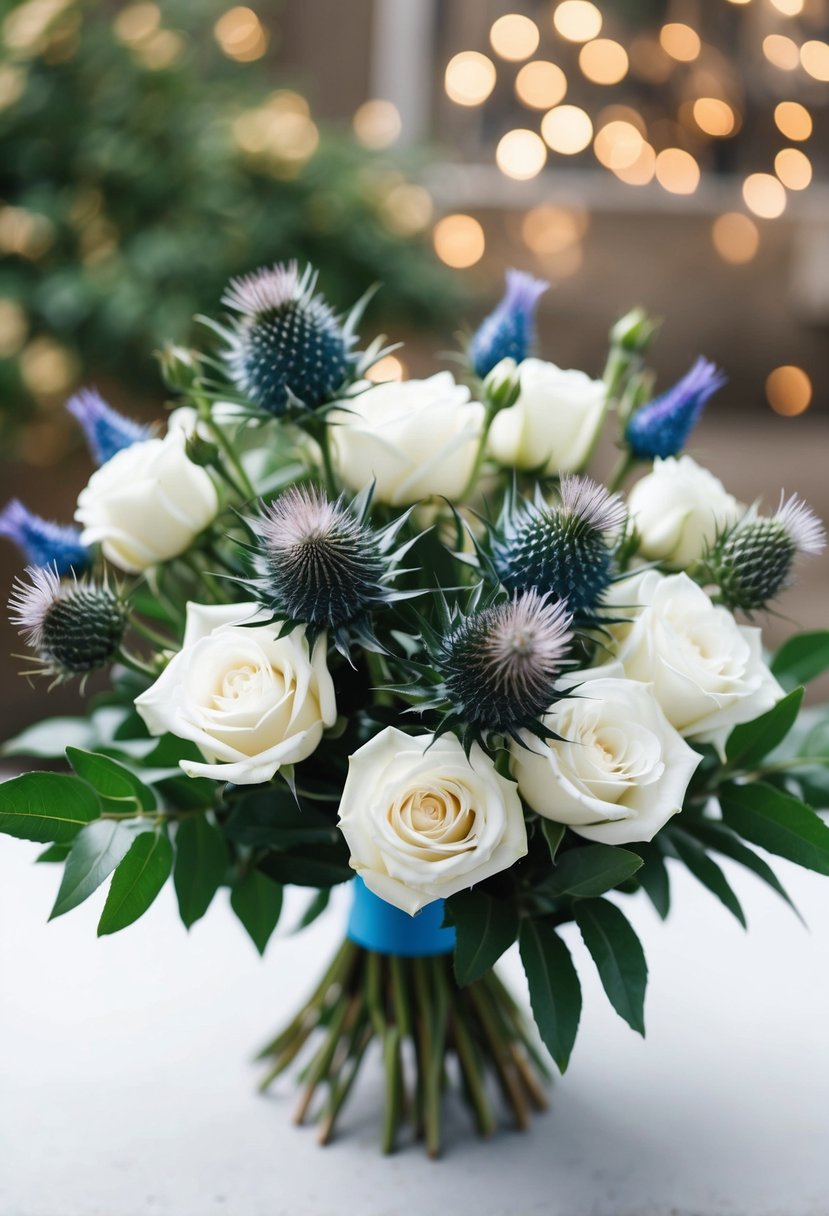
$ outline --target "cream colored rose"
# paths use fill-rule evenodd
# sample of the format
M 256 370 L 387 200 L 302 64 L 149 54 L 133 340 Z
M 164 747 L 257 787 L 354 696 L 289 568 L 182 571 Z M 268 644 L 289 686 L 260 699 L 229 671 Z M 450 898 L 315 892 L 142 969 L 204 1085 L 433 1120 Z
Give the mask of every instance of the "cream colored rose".
M 607 389 L 602 381 L 594 381 L 581 371 L 560 369 L 554 364 L 531 358 L 519 364 L 520 393 L 514 405 L 497 413 L 489 433 L 489 450 L 498 462 L 509 467 L 535 469 L 543 466 L 545 472 L 553 474 L 578 470 L 588 457 L 604 418 Z
M 739 625 L 727 608 L 714 605 L 706 593 L 684 573 L 666 576 L 650 569 L 613 585 L 605 597 L 614 614 L 631 619 L 629 624 L 612 627 L 616 655 L 629 678 L 651 683 L 656 697 L 670 722 L 688 739 L 713 744 L 721 755 L 732 727 L 751 720 L 771 708 L 785 694 L 763 661 L 760 628 Z
M 710 471 L 700 466 L 688 455 L 654 460 L 653 470 L 634 485 L 628 496 L 628 508 L 640 539 L 640 550 L 645 558 L 664 561 L 672 565 L 684 567 L 701 558 L 720 531 L 740 518 L 743 512 L 739 503 Z
M 492 761 L 477 744 L 472 747 L 468 760 L 456 736 L 409 735 L 389 726 L 353 753 L 342 795 L 339 824 L 351 851 L 351 865 L 375 894 L 412 915 L 430 902 L 449 896 L 509 867 L 527 852 L 526 831 L 520 799 L 515 784 L 498 774 Z
M 250 625 L 265 616 L 254 603 L 211 606 L 189 603 L 183 645 L 156 682 L 136 699 L 135 706 L 153 736 L 168 732 L 197 744 L 206 762 L 181 761 L 181 768 L 190 776 L 203 776 L 239 784 L 256 784 L 270 780 L 281 766 L 295 764 L 309 757 L 320 743 L 324 727 L 333 726 L 337 715 L 334 688 L 327 666 L 325 638 L 319 638 L 311 656 L 302 626 L 279 639 L 280 622 Z
M 571 827 L 579 835 L 611 845 L 650 840 L 682 806 L 687 786 L 701 758 L 669 723 L 648 685 L 623 678 L 591 678 L 550 710 L 543 722 L 560 737 L 543 742 L 528 733 L 524 737 L 525 747 L 512 743 L 512 768 L 521 794 L 531 808 L 544 817 Z M 576 684 L 588 673 L 575 673 L 569 678 Z
M 426 380 L 385 383 L 359 393 L 329 414 L 330 434 L 336 466 L 342 482 L 357 492 L 375 480 L 375 499 L 394 506 L 408 505 L 436 494 L 458 501 L 472 476 L 484 422 L 484 406 L 470 399 L 470 389 L 456 383 L 450 372 L 441 372 Z
M 208 473 L 190 461 L 185 452 L 186 437 L 182 429 L 175 429 L 164 437 L 137 442 L 121 450 L 94 472 L 79 497 L 75 517 L 82 526 L 82 542 L 87 545 L 100 544 L 107 560 L 124 571 L 135 573 L 186 552 L 197 534 L 207 527 L 218 513 L 219 501 L 216 489 Z

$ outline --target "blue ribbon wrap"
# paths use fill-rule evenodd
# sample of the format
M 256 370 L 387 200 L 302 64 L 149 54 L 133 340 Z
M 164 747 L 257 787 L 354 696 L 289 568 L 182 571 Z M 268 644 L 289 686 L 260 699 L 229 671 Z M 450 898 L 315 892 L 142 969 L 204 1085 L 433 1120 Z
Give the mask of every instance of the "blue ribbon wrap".
M 438 900 L 426 906 L 413 916 L 388 903 L 370 891 L 362 879 L 358 876 L 352 881 L 354 898 L 347 930 L 347 938 L 366 949 L 380 953 L 405 957 L 428 957 L 452 952 L 455 944 L 455 931 L 453 927 L 443 928 L 444 900 Z

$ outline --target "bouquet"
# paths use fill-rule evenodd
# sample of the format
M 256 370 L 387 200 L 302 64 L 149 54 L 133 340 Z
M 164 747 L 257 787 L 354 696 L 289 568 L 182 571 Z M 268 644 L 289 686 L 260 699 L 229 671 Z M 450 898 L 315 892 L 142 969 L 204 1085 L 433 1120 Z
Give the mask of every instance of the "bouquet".
M 716 857 L 742 864 L 789 902 L 765 852 L 829 874 L 829 829 L 816 812 L 829 806 L 825 723 L 799 715 L 804 683 L 829 666 L 829 632 L 793 635 L 769 661 L 756 619 L 790 585 L 797 560 L 824 547 L 822 524 L 795 494 L 772 509 L 741 503 L 682 449 L 705 403 L 724 383 L 722 372 L 701 357 L 677 384 L 657 396 L 644 358 L 657 326 L 639 309 L 615 324 L 601 380 L 531 356 L 536 304 L 547 284 L 511 270 L 504 299 L 465 344 L 457 377 L 446 369 L 424 380 L 382 382 L 383 338 L 359 348 L 361 302 L 343 318 L 318 293 L 315 272 L 286 263 L 231 281 L 202 351 L 166 349 L 161 362 L 175 400 L 163 433 L 120 416 L 92 389 L 68 401 L 99 466 L 77 499 L 77 528 L 43 520 L 15 501 L 0 514 L 0 530 L 20 545 L 30 564 L 11 592 L 10 612 L 30 651 L 29 671 L 56 681 L 91 681 L 88 717 L 40 722 L 6 746 L 6 754 L 64 757 L 71 771 L 24 772 L 0 785 L 0 831 L 46 845 L 39 860 L 63 867 L 52 916 L 64 915 L 109 880 L 98 933 L 118 933 L 142 915 L 171 877 L 185 926 L 200 919 L 221 887 L 260 953 L 279 922 L 285 884 L 311 890 L 302 925 L 324 912 L 333 886 L 352 880 L 354 902 L 343 944 L 295 1018 L 263 1049 L 265 1087 L 288 1068 L 300 1069 L 299 1122 L 315 1114 L 328 1141 L 366 1053 L 380 1055 L 386 1082 L 381 1145 L 390 1152 L 409 1126 L 439 1153 L 443 1089 L 458 1086 L 482 1135 L 506 1109 L 520 1128 L 546 1103 L 549 1056 L 563 1072 L 573 1049 L 581 1010 L 580 982 L 560 926 L 575 921 L 615 1011 L 642 1034 L 646 956 L 623 910 L 626 896 L 643 890 L 663 918 L 669 911 L 671 866 L 684 865 L 744 924 L 743 910 Z M 535 1026 L 493 969 L 517 941 Z M 615 427 L 620 460 L 607 486 L 587 475 L 603 428 Z

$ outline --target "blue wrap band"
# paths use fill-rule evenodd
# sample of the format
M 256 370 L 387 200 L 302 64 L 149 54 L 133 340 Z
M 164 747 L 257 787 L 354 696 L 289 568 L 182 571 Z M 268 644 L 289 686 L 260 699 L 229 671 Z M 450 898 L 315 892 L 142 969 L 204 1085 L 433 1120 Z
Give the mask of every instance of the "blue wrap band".
M 423 957 L 451 953 L 455 944 L 455 929 L 443 927 L 444 901 L 439 900 L 429 904 L 413 917 L 372 893 L 358 875 L 353 882 L 354 899 L 347 929 L 347 938 L 366 949 L 384 954 L 408 957 Z

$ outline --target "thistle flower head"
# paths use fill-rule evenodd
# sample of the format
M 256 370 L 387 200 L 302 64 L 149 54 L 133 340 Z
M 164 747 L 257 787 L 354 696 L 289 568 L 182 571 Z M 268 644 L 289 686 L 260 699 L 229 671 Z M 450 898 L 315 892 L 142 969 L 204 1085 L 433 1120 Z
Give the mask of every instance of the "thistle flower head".
M 509 499 L 491 540 L 492 564 L 501 583 L 511 592 L 533 589 L 565 601 L 577 617 L 594 617 L 603 593 L 613 579 L 613 556 L 626 516 L 625 508 L 620 498 L 587 477 L 564 476 L 560 484 L 558 505 L 548 505 L 539 495 L 534 502 Z
M 484 730 L 513 735 L 537 722 L 557 697 L 554 686 L 573 637 L 571 629 L 572 618 L 565 603 L 532 590 L 515 595 L 512 599 L 460 617 L 443 638 L 435 658 L 453 714 L 463 722 Z
M 340 648 L 347 652 L 349 636 L 355 635 L 365 642 L 369 636 L 368 614 L 375 608 L 397 597 L 389 584 L 395 574 L 395 555 L 389 553 L 389 543 L 397 529 L 376 531 L 365 522 L 366 496 L 348 505 L 342 497 L 333 502 L 317 487 L 294 485 L 261 510 L 259 517 L 246 520 L 255 538 L 253 547 L 256 577 L 248 581 L 259 602 L 271 609 L 275 616 L 288 622 L 305 623 L 311 632 L 330 630 Z
M 125 631 L 126 617 L 121 601 L 107 585 L 74 579 L 62 582 L 55 568 L 28 567 L 26 573 L 29 580 L 16 579 L 9 603 L 10 621 L 17 627 L 38 660 L 37 674 L 52 675 L 58 683 L 85 674 L 113 662 Z
M 89 563 L 89 552 L 81 542 L 81 531 L 72 525 L 61 525 L 43 518 L 31 512 L 18 499 L 12 499 L 0 513 L 0 535 L 8 538 L 23 552 L 28 564 L 34 567 L 54 567 L 61 576 L 73 569 L 79 572 L 86 568 Z
M 640 459 L 664 458 L 678 454 L 683 448 L 707 401 L 726 381 L 725 376 L 714 364 L 699 357 L 688 373 L 671 388 L 637 411 L 629 421 L 626 431 L 627 442 L 634 456 Z
M 332 398 L 345 379 L 351 358 L 349 351 L 354 339 L 348 324 L 342 325 L 322 296 L 316 294 L 317 273 L 309 266 L 300 275 L 296 261 L 261 269 L 230 281 L 222 302 L 236 314 L 233 330 L 228 333 L 227 365 L 235 385 L 263 409 L 278 416 L 297 403 L 310 411 Z
M 483 321 L 471 339 L 469 350 L 469 357 L 474 371 L 482 379 L 503 359 L 511 358 L 520 363 L 531 351 L 534 335 L 535 313 L 539 297 L 549 288 L 549 283 L 518 270 L 510 269 L 506 271 L 506 291 L 498 305 Z
M 780 506 L 773 516 L 764 518 L 751 511 L 717 541 L 708 563 L 713 576 L 719 584 L 722 601 L 731 608 L 751 612 L 762 608 L 792 584 L 794 564 L 798 555 L 817 555 L 825 548 L 826 533 L 818 517 L 796 494 L 785 500 L 781 494 Z
M 66 409 L 81 425 L 93 457 L 100 466 L 105 463 L 121 450 L 151 437 L 151 429 L 120 414 L 105 402 L 96 390 L 83 388 L 66 402 Z

